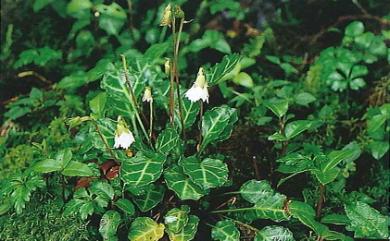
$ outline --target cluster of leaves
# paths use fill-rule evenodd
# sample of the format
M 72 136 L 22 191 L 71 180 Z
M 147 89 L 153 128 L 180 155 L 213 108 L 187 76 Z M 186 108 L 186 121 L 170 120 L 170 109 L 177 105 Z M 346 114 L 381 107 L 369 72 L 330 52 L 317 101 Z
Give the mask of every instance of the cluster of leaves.
M 183 10 L 188 2 L 182 1 L 168 2 L 147 10 L 141 20 L 135 10 L 142 10 L 142 1 L 128 1 L 128 5 L 97 0 L 35 0 L 30 8 L 35 12 L 53 12 L 72 23 L 63 43 L 46 44 L 25 49 L 15 57 L 12 52 L 14 26 L 9 24 L 0 59 L 21 78 L 32 76 L 51 86 L 45 89 L 32 88 L 28 95 L 20 96 L 7 102 L 0 138 L 0 168 L 0 205 L 1 239 L 62 240 L 153 240 L 190 241 L 195 239 L 234 240 L 319 240 L 385 239 L 389 238 L 386 200 L 389 183 L 380 179 L 389 175 L 388 164 L 390 107 L 385 96 L 370 107 L 357 96 L 375 85 L 372 81 L 383 77 L 383 63 L 389 63 L 388 32 L 383 30 L 380 34 L 368 31 L 361 21 L 353 21 L 346 26 L 339 45 L 323 49 L 312 63 L 298 56 L 286 55 L 274 46 L 277 37 L 269 26 L 260 33 L 248 25 L 248 37 L 243 45 L 235 46 L 239 26 L 226 30 L 226 36 L 219 28 L 203 29 L 200 19 L 210 13 L 238 24 L 254 11 L 237 1 L 203 1 L 194 15 L 195 22 L 185 21 Z M 195 79 L 205 77 L 211 103 L 195 102 L 187 98 L 185 93 Z M 134 142 L 126 150 L 115 148 L 122 123 L 134 136 Z M 251 147 L 242 136 L 235 135 L 235 131 L 248 127 L 261 131 L 244 133 L 265 145 L 248 151 Z M 232 154 L 220 143 L 238 138 Z M 353 183 L 363 174 L 372 181 L 363 185 Z M 209 52 L 218 57 L 210 60 L 201 57 Z M 59 81 L 48 80 L 40 74 L 58 77 Z M 151 89 L 151 101 L 145 100 L 144 93 Z M 248 173 L 239 167 L 254 165 Z M 197 78 L 193 75 L 198 67 L 202 67 L 198 74 Z M 191 26 L 190 32 L 182 31 L 183 27 Z M 287 16 L 291 5 L 285 3 Z M 244 161 L 253 157 L 253 165 Z M 377 168 L 382 171 L 374 179 Z

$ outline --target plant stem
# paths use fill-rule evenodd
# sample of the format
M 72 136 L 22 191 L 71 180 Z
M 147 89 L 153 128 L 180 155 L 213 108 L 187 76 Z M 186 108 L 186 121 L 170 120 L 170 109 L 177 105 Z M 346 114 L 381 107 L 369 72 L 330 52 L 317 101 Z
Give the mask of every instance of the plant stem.
M 62 188 L 62 198 L 65 204 L 66 201 L 65 192 L 65 178 L 62 174 L 61 176 L 61 180 Z
M 170 121 L 173 126 L 174 116 L 174 103 L 175 105 L 174 96 L 174 81 L 175 77 L 174 62 L 176 61 L 172 61 L 171 64 L 172 64 L 170 72 L 170 98 L 169 103 Z M 175 24 L 175 19 L 173 16 L 172 24 L 173 42 L 175 46 Z M 174 56 L 172 57 L 175 57 L 175 54 L 173 53 Z
M 150 101 L 149 103 L 150 111 L 149 130 L 149 138 L 152 138 L 153 124 L 153 101 Z
M 176 35 L 173 32 L 174 38 L 174 49 L 173 68 L 176 84 L 176 88 L 178 101 L 179 111 L 179 116 L 182 128 L 182 132 L 183 138 L 185 135 L 184 122 L 182 108 L 182 103 L 181 98 L 180 87 L 179 83 L 180 83 L 179 79 L 178 62 L 179 50 L 181 34 L 183 28 L 184 20 L 185 19 L 181 18 L 179 26 L 179 29 Z
M 143 124 L 139 114 L 137 101 L 128 75 L 128 71 L 127 66 L 126 59 L 124 55 L 121 55 L 124 72 L 125 78 L 129 88 L 129 90 L 131 97 L 131 101 L 130 101 L 133 107 L 135 114 L 137 120 L 148 143 L 151 145 L 151 142 L 149 137 Z
M 202 123 L 203 113 L 203 104 L 202 100 L 199 101 L 200 105 L 200 111 L 199 128 L 200 128 L 199 135 L 199 143 L 197 148 L 199 153 L 202 151 L 202 129 L 203 121 Z
M 320 183 L 319 189 L 320 193 L 319 194 L 319 198 L 317 202 L 316 218 L 317 217 L 318 219 L 321 215 L 321 211 L 325 200 L 325 185 L 321 184 Z
M 97 122 L 94 120 L 91 121 L 94 123 L 95 127 L 96 130 L 104 144 L 107 150 L 110 154 L 116 164 L 119 164 L 117 160 L 117 158 L 115 154 L 111 148 L 110 147 L 107 141 L 104 137 L 100 130 L 100 129 Z

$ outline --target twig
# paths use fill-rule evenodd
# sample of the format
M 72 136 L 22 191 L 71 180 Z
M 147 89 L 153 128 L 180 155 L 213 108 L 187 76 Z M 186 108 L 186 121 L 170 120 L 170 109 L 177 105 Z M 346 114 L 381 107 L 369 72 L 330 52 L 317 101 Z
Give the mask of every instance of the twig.
M 321 184 L 320 183 L 319 192 L 320 190 L 319 198 L 317 204 L 316 216 L 318 219 L 321 215 L 321 211 L 325 200 L 325 185 Z
M 17 76 L 17 77 L 22 78 L 30 76 L 33 76 L 37 78 L 41 81 L 47 84 L 52 84 L 52 82 L 40 74 L 34 71 L 30 70 L 31 71 L 26 71 L 18 73 Z
M 252 158 L 252 162 L 254 167 L 256 179 L 259 180 L 261 179 L 260 174 L 257 163 L 257 159 L 256 156 L 253 156 Z

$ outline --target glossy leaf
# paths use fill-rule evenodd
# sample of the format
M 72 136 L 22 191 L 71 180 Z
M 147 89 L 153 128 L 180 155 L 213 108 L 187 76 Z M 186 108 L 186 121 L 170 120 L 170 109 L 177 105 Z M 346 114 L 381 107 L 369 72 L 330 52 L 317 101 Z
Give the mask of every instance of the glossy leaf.
M 202 124 L 202 134 L 203 138 L 200 149 L 204 149 L 209 143 L 214 143 L 220 141 L 226 140 L 230 136 L 232 132 L 234 123 L 238 120 L 237 112 L 236 109 L 231 108 L 227 106 L 222 106 L 220 107 L 216 107 L 206 112 L 203 117 Z
M 240 67 L 240 63 L 241 57 L 237 54 L 232 54 L 224 57 L 221 62 L 206 70 L 206 79 L 208 82 L 209 86 L 213 86 L 223 81 L 233 78 L 235 75 L 239 73 Z
M 254 180 L 249 180 L 242 185 L 240 189 L 240 193 L 243 198 L 247 201 L 254 204 L 258 202 L 261 199 L 263 199 L 273 195 L 274 191 L 268 182 L 264 180 L 260 181 Z
M 166 226 L 166 230 L 172 233 L 177 233 L 181 232 L 183 228 L 187 225 L 189 219 L 189 215 L 190 209 L 188 206 L 184 205 L 179 208 L 174 208 L 168 211 L 166 215 L 164 217 L 164 221 Z
M 288 109 L 288 101 L 283 99 L 270 99 L 272 100 L 265 101 L 264 104 L 267 108 L 271 110 L 276 116 L 280 118 L 283 117 L 286 113 Z
M 118 199 L 115 203 L 115 207 L 116 206 L 128 215 L 132 216 L 135 212 L 135 209 L 133 203 L 129 200 L 124 198 L 120 198 L 122 199 Z
M 129 240 L 134 241 L 157 241 L 163 237 L 164 233 L 165 226 L 163 224 L 159 224 L 150 218 L 146 217 L 137 217 L 131 224 L 131 226 L 128 235 Z
M 213 240 L 226 241 L 239 241 L 240 239 L 240 233 L 233 221 L 229 220 L 224 220 L 217 222 L 215 226 L 212 227 L 212 230 L 211 235 L 213 239 Z
M 216 188 L 221 186 L 227 181 L 228 175 L 228 169 L 227 165 L 220 160 L 216 159 L 207 158 L 200 162 L 196 157 L 190 157 L 184 159 L 180 161 L 179 165 L 183 168 L 185 174 L 186 174 L 190 177 L 192 181 L 200 186 L 204 189 Z
M 73 161 L 72 161 L 62 170 L 62 174 L 66 176 L 93 176 L 95 175 L 93 171 L 87 164 L 79 162 Z
M 293 241 L 295 240 L 291 231 L 288 229 L 284 227 L 278 226 L 267 226 L 257 232 L 254 241 Z
M 102 236 L 104 241 L 112 241 L 117 240 L 116 234 L 117 230 L 118 227 L 121 221 L 121 218 L 119 213 L 115 211 L 111 210 L 110 210 L 105 213 L 100 221 L 99 232 Z
M 347 229 L 354 231 L 354 238 L 367 238 L 386 239 L 389 237 L 388 224 L 388 218 L 380 213 L 376 210 L 365 203 L 358 201 L 344 206 L 347 215 L 351 222 Z
M 146 212 L 150 210 L 159 204 L 162 200 L 164 196 L 165 190 L 166 189 L 162 186 L 158 185 L 153 185 L 147 189 L 145 193 L 140 195 L 133 198 L 134 202 L 137 206 L 142 212 Z
M 156 150 L 157 150 L 163 154 L 166 155 L 174 148 L 176 147 L 179 141 L 179 137 L 180 138 L 178 134 L 175 129 L 170 128 L 166 128 L 168 129 L 163 130 L 158 137 L 156 143 Z
M 123 161 L 120 172 L 121 177 L 124 182 L 128 185 L 136 187 L 137 186 L 144 186 L 153 182 L 157 180 L 160 176 L 162 172 L 165 159 L 164 157 L 158 154 L 154 153 L 143 153 L 139 152 L 135 157 Z
M 167 231 L 170 241 L 190 241 L 194 239 L 197 232 L 197 228 L 199 223 L 199 219 L 197 216 L 193 215 L 189 215 L 188 221 L 186 225 L 182 228 L 180 232 L 176 233 L 174 233 L 168 230 Z
M 181 200 L 198 200 L 207 193 L 199 186 L 193 182 L 190 178 L 185 175 L 181 167 L 179 166 L 174 165 L 173 167 L 164 172 L 164 177 L 167 184 L 168 188 L 175 192 Z

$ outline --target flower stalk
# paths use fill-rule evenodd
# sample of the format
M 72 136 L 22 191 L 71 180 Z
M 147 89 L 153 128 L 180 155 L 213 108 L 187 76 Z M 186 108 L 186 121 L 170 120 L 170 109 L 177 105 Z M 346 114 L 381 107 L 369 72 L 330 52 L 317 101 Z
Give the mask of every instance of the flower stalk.
M 151 142 L 149 137 L 143 124 L 139 114 L 138 106 L 135 94 L 134 93 L 133 88 L 129 79 L 127 66 L 126 59 L 124 55 L 121 55 L 122 62 L 124 71 L 125 79 L 128 86 L 129 91 L 131 96 L 131 104 L 134 110 L 135 115 L 138 123 L 148 143 L 151 145 Z

